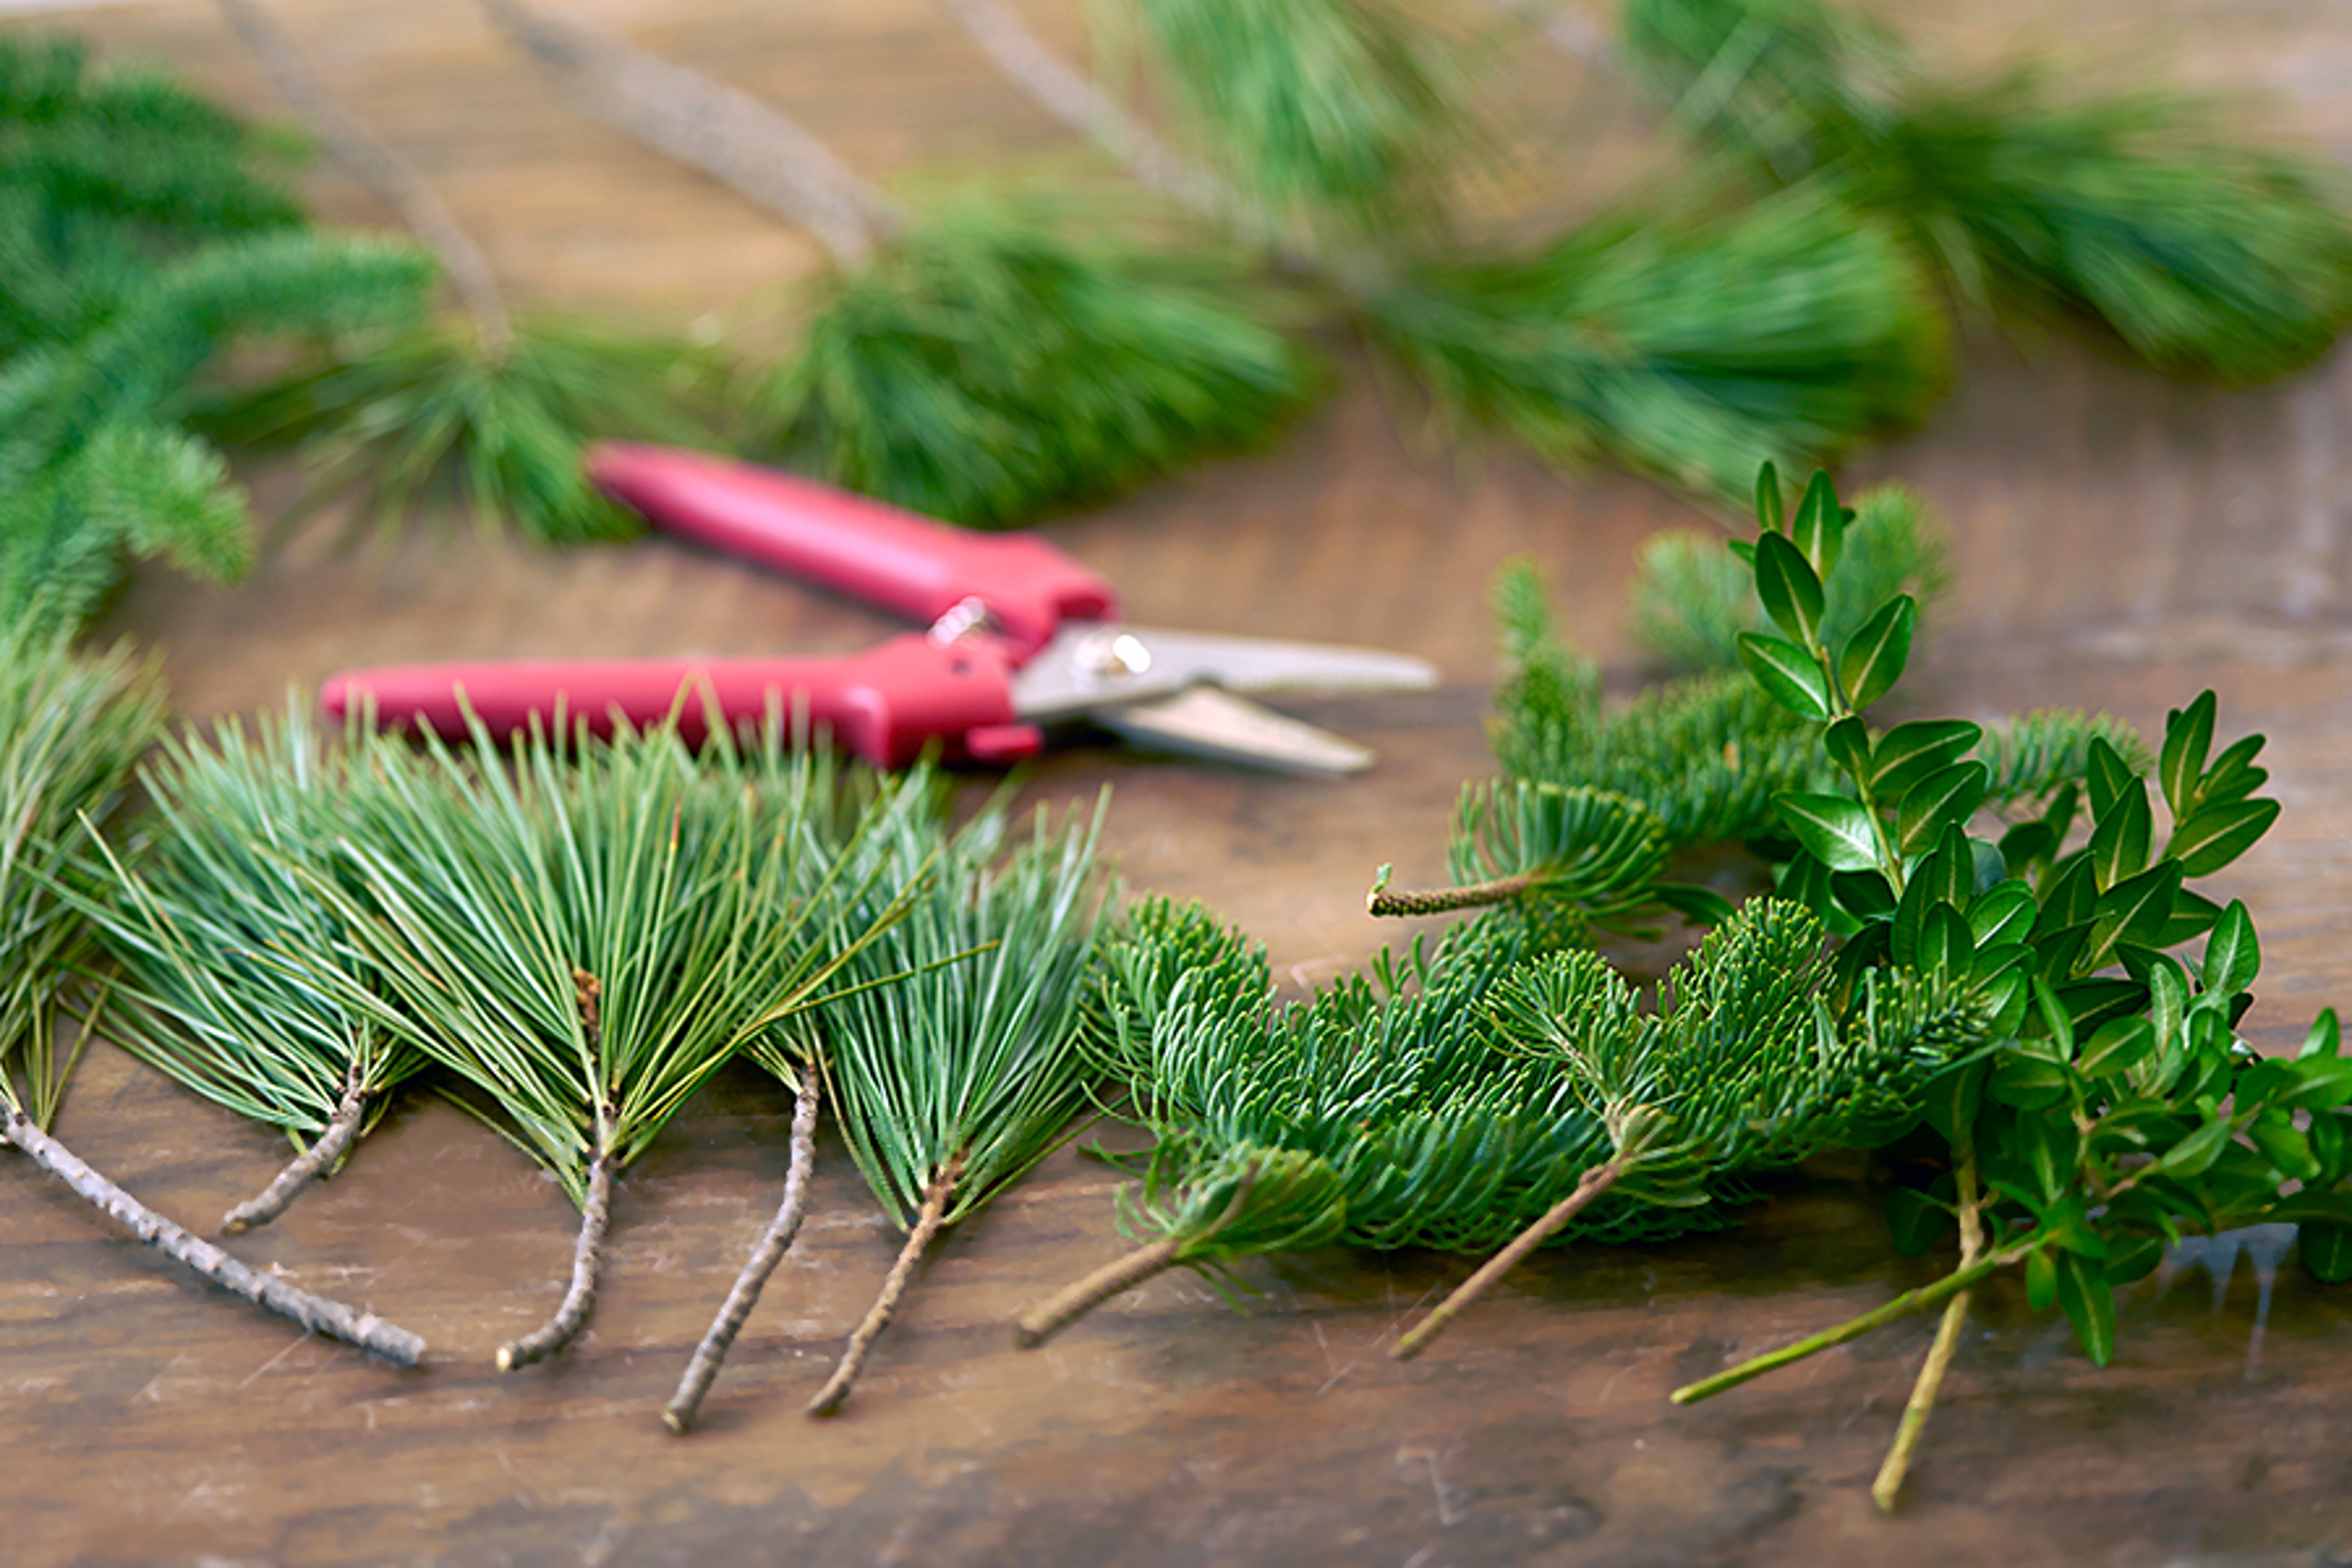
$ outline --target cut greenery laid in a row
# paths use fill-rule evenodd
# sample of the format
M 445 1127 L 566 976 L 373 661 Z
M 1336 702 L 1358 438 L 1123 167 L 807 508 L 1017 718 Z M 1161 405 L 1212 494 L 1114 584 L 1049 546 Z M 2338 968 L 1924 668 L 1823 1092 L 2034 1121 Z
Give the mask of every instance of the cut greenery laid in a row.
M 1248 1256 L 1324 1243 L 1493 1251 L 1493 1258 L 1394 1347 L 1410 1357 L 1528 1251 L 1562 1234 L 1620 1240 L 1721 1224 L 1754 1175 L 1827 1145 L 1894 1149 L 1935 1179 L 1892 1192 L 1887 1215 L 1899 1249 L 1918 1254 L 1958 1234 L 1953 1271 L 1869 1314 L 1678 1391 L 1690 1402 L 1918 1310 L 1946 1314 L 1874 1492 L 1891 1508 L 1958 1338 L 1971 1289 L 2000 1268 L 2021 1269 L 2033 1305 L 2062 1308 L 2095 1362 L 2113 1354 L 2116 1287 L 2151 1272 L 2168 1242 L 2257 1222 L 2299 1222 L 2305 1268 L 2329 1283 L 2352 1276 L 2352 1068 L 2329 1011 L 2294 1060 L 2264 1059 L 2236 1034 L 2260 960 L 2252 916 L 2189 887 L 2244 854 L 2277 818 L 2253 735 L 2219 748 L 2211 691 L 2170 714 L 2155 754 L 2113 719 L 2040 710 L 1991 731 L 1963 721 L 1869 721 L 1908 663 L 1919 605 L 1899 591 L 1824 628 L 1854 513 L 1818 475 L 1792 509 L 1769 467 L 1758 485 L 1759 535 L 1730 545 L 1769 628 L 1737 634 L 1743 674 L 1685 677 L 1604 713 L 1594 672 L 1559 642 L 1531 578 L 1507 577 L 1500 603 L 1515 674 L 1499 693 L 1496 748 L 1509 776 L 1466 788 L 1454 826 L 1452 888 L 1399 893 L 1383 868 L 1370 899 L 1378 914 L 1484 909 L 1437 942 L 1298 1003 L 1273 1000 L 1262 953 L 1202 911 L 1147 903 L 1113 941 L 1096 1012 L 1100 1053 L 1159 1140 L 1124 1223 L 1144 1246 L 1025 1316 L 1017 1338 L 1033 1345 L 1140 1278 L 1180 1263 L 1216 1272 Z M 1654 1012 L 1589 947 L 1593 930 L 1654 927 L 1671 915 L 1717 928 L 1662 984 Z M 1773 890 L 1742 907 L 1665 879 L 1675 849 L 1727 840 L 1753 851 Z

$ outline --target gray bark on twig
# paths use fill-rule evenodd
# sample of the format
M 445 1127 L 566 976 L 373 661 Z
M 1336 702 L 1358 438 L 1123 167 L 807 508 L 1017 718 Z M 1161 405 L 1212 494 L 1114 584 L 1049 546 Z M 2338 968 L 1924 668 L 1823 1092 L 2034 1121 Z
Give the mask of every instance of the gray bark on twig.
M 356 1138 L 368 1098 L 362 1059 L 355 1055 L 350 1066 L 344 1092 L 337 1108 L 319 1137 L 297 1158 L 288 1163 L 263 1192 L 227 1212 L 220 1227 L 225 1235 L 238 1235 L 279 1217 L 304 1188 L 331 1169 Z
M 433 251 L 474 327 L 485 355 L 495 361 L 510 347 L 513 329 L 504 295 L 483 253 L 421 173 L 374 136 L 329 96 L 284 31 L 257 0 L 215 0 L 226 21 L 260 66 L 272 86 L 339 164 L 398 214 L 403 223 Z
M 918 1264 L 943 1224 L 945 1212 L 962 1173 L 963 1159 L 960 1154 L 933 1177 L 916 1222 L 868 1313 L 854 1331 L 832 1377 L 806 1408 L 810 1416 L 835 1415 L 848 1397 L 875 1342 L 888 1324 Z
M 673 1398 L 663 1414 L 669 1430 L 682 1435 L 688 1430 L 724 1360 L 757 1303 L 765 1284 L 790 1248 L 803 1218 L 814 1159 L 814 1146 L 819 1095 L 817 1073 L 804 1070 L 792 1125 L 788 1171 L 781 1204 L 692 1359 Z
M 812 233 L 845 267 L 861 262 L 903 222 L 895 207 L 800 124 L 747 94 L 578 21 L 556 16 L 517 0 L 477 0 L 496 29 L 553 77 L 576 108 L 728 185 Z
M 286 1317 L 312 1332 L 328 1334 L 407 1367 L 419 1363 L 426 1349 L 423 1339 L 370 1313 L 310 1292 L 253 1268 L 156 1213 L 94 1170 L 44 1131 L 13 1104 L 0 1103 L 0 1135 L 142 1241 L 209 1280 Z

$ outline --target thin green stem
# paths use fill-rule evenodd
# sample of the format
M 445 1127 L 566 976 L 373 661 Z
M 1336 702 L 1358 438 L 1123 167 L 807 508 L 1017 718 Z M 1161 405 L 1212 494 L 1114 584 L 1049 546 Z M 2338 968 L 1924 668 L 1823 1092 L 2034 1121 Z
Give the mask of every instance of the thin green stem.
M 1905 1293 L 1881 1307 L 1838 1326 L 1675 1391 L 1671 1400 L 1679 1405 L 1696 1403 L 1834 1346 L 1858 1339 L 1885 1325 L 1935 1306 L 1959 1292 L 1966 1291 L 2000 1268 L 2021 1260 L 2035 1248 L 2031 1245 L 2021 1245 L 1990 1255 L 1927 1286 Z
M 1455 1317 L 1581 1210 L 1604 1194 L 1622 1174 L 1629 1163 L 1629 1155 L 1623 1153 L 1586 1172 L 1571 1193 L 1496 1253 L 1391 1350 L 1393 1359 L 1409 1360 L 1418 1355 Z
M 1873 1487 L 1872 1496 L 1882 1511 L 1892 1513 L 1944 1379 L 1958 1347 L 1973 1293 L 1965 1289 L 1951 1298 L 1898 1426 L 1897 1434 Z M 1981 1255 L 1984 1237 L 1972 1142 L 1964 1137 L 1956 1147 L 1956 1181 L 1963 1268 L 1975 1264 Z

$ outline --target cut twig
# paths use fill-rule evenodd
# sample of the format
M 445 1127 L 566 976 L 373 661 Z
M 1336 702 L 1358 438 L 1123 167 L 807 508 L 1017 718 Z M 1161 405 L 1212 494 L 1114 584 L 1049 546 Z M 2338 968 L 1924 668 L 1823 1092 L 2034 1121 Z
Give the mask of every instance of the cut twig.
M 849 1395 L 874 1342 L 887 1325 L 920 1258 L 943 1225 L 946 1210 L 963 1170 L 963 1157 L 960 1153 L 937 1173 L 928 1188 L 916 1222 L 868 1313 L 851 1336 L 844 1354 L 832 1377 L 807 1407 L 808 1415 L 818 1417 L 835 1415 Z
M 495 27 L 554 78 L 576 108 L 702 172 L 815 235 L 837 261 L 848 266 L 865 260 L 902 222 L 895 207 L 796 122 L 745 94 L 575 20 L 557 17 L 517 0 L 477 0 Z
M 662 1418 L 671 1431 L 682 1436 L 688 1430 L 731 1345 L 748 1320 L 766 1283 L 792 1245 L 803 1217 L 814 1156 L 814 1145 L 820 1093 L 820 1075 L 813 1069 L 803 1072 L 792 1126 L 788 1170 L 782 1202 L 697 1351 Z
M 234 1237 L 279 1217 L 304 1188 L 333 1168 L 356 1137 L 363 1118 L 368 1091 L 362 1058 L 355 1055 L 350 1066 L 344 1095 L 323 1131 L 306 1151 L 287 1165 L 262 1193 L 230 1210 L 221 1223 L 222 1233 Z
M 484 355 L 495 363 L 512 342 L 512 326 L 504 296 L 483 253 L 421 173 L 352 117 L 322 89 L 289 37 L 257 0 L 215 0 L 225 20 L 253 56 L 278 96 L 288 103 L 340 166 L 396 212 L 404 224 L 433 250 L 474 326 Z
M 1530 871 L 1453 888 L 1442 889 L 1391 890 L 1384 886 L 1376 887 L 1368 896 L 1367 906 L 1370 914 L 1381 917 L 1430 915 L 1502 903 L 1540 884 L 1546 878 L 1542 872 Z
M 1965 1289 L 1951 1298 L 1898 1426 L 1896 1436 L 1874 1481 L 1871 1493 L 1880 1510 L 1892 1513 L 1946 1373 L 1956 1352 L 1973 1293 Z M 1975 1264 L 1982 1253 L 1983 1226 L 1979 1200 L 1972 1143 L 1964 1139 L 1959 1144 L 1956 1178 L 1963 1268 Z
M 1492 1257 L 1391 1350 L 1393 1359 L 1409 1360 L 1418 1355 L 1459 1313 L 1490 1289 L 1496 1282 L 1614 1184 L 1626 1169 L 1626 1157 L 1622 1154 L 1585 1173 L 1570 1194 Z
M 1108 1263 L 1024 1313 L 1015 1326 L 1013 1342 L 1017 1349 L 1034 1349 L 1098 1306 L 1176 1265 L 1182 1243 L 1173 1237 L 1139 1247 Z
M 499 1348 L 496 1359 L 499 1371 L 513 1371 L 545 1359 L 566 1346 L 582 1330 L 593 1306 L 602 1261 L 603 1244 L 608 1226 L 614 1162 L 600 1124 L 598 1152 L 589 1166 L 587 1194 L 575 1247 L 570 1285 L 555 1314 L 540 1330 Z
M 417 1365 L 426 1350 L 423 1339 L 369 1313 L 304 1290 L 256 1269 L 158 1214 L 108 1180 L 41 1130 L 16 1106 L 0 1101 L 0 1135 L 143 1241 L 203 1277 L 315 1332 L 330 1335 L 405 1366 Z

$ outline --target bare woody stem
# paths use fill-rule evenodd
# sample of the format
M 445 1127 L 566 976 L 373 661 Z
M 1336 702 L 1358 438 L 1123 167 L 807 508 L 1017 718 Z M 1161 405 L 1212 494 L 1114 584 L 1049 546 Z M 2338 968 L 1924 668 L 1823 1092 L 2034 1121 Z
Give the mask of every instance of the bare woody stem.
M 1874 1481 L 1871 1493 L 1881 1511 L 1893 1512 L 1946 1373 L 1956 1352 L 1973 1293 L 1965 1289 L 1951 1298 L 1898 1426 L 1896 1436 Z M 1956 1177 L 1963 1268 L 1975 1263 L 1982 1253 L 1983 1235 L 1972 1143 L 1963 1139 L 1957 1152 Z
M 1627 1158 L 1622 1154 L 1586 1172 L 1571 1193 L 1492 1257 L 1391 1349 L 1391 1355 L 1397 1360 L 1412 1360 L 1444 1331 L 1453 1319 L 1615 1183 L 1626 1169 Z
M 719 181 L 810 232 L 845 266 L 861 262 L 904 221 L 886 198 L 837 160 L 815 135 L 756 99 L 576 20 L 557 17 L 519 0 L 477 0 L 492 25 L 556 80 L 574 107 Z
M 2032 1248 L 2025 1245 L 1989 1255 L 1930 1285 L 1906 1292 L 1881 1307 L 1813 1336 L 1675 1391 L 1671 1397 L 1676 1405 L 1694 1404 L 1824 1350 L 1862 1337 L 1893 1321 L 1932 1307 L 1970 1289 L 1995 1271 L 2024 1258 Z
M 1176 1265 L 1182 1243 L 1175 1238 L 1165 1238 L 1118 1258 L 1025 1311 L 1017 1321 L 1013 1337 L 1016 1349 L 1037 1349 L 1053 1335 L 1107 1301 Z
M 290 106 L 331 157 L 367 190 L 395 211 L 404 224 L 435 253 L 474 327 L 482 353 L 494 362 L 503 357 L 512 343 L 512 326 L 504 296 L 483 253 L 421 173 L 352 117 L 325 91 L 286 33 L 257 0 L 215 0 L 225 20 L 257 61 L 279 97 Z
M 320 1134 L 305 1152 L 286 1165 L 263 1192 L 227 1212 L 220 1226 L 225 1235 L 236 1236 L 279 1217 L 306 1187 L 333 1168 L 355 1138 L 362 1120 L 368 1094 L 362 1058 L 355 1055 L 350 1065 L 344 1093 Z
M 92 1169 L 38 1127 L 16 1106 L 0 1101 L 0 1135 L 143 1241 L 207 1279 L 295 1321 L 310 1331 L 330 1335 L 407 1367 L 419 1363 L 426 1349 L 423 1339 L 369 1313 L 301 1289 L 246 1265 L 220 1248 L 160 1215 Z
M 554 1315 L 536 1331 L 498 1349 L 495 1363 L 501 1372 L 512 1371 L 548 1358 L 567 1345 L 581 1331 L 593 1306 L 602 1263 L 603 1245 L 609 1223 L 616 1138 L 602 1071 L 601 982 L 593 973 L 575 967 L 572 975 L 584 1058 L 592 1071 L 596 1092 L 593 1117 L 593 1146 L 569 1286 Z
M 730 1347 L 751 1314 L 766 1282 L 791 1247 L 804 1215 L 813 1162 L 819 1095 L 819 1074 L 803 1071 L 791 1131 L 788 1170 L 781 1205 L 754 1248 L 711 1326 L 698 1347 L 662 1419 L 673 1433 L 684 1435 L 690 1427 Z
M 855 1331 L 831 1379 L 806 1407 L 810 1416 L 835 1415 L 848 1397 L 875 1341 L 888 1324 L 920 1258 L 943 1224 L 945 1213 L 962 1172 L 963 1156 L 960 1153 L 936 1174 L 927 1189 L 916 1223 L 867 1314 Z
M 1543 879 L 1539 872 L 1527 872 L 1449 889 L 1392 891 L 1384 887 L 1377 888 L 1368 896 L 1367 908 L 1373 916 L 1407 916 L 1428 915 L 1499 904 L 1540 884 Z

